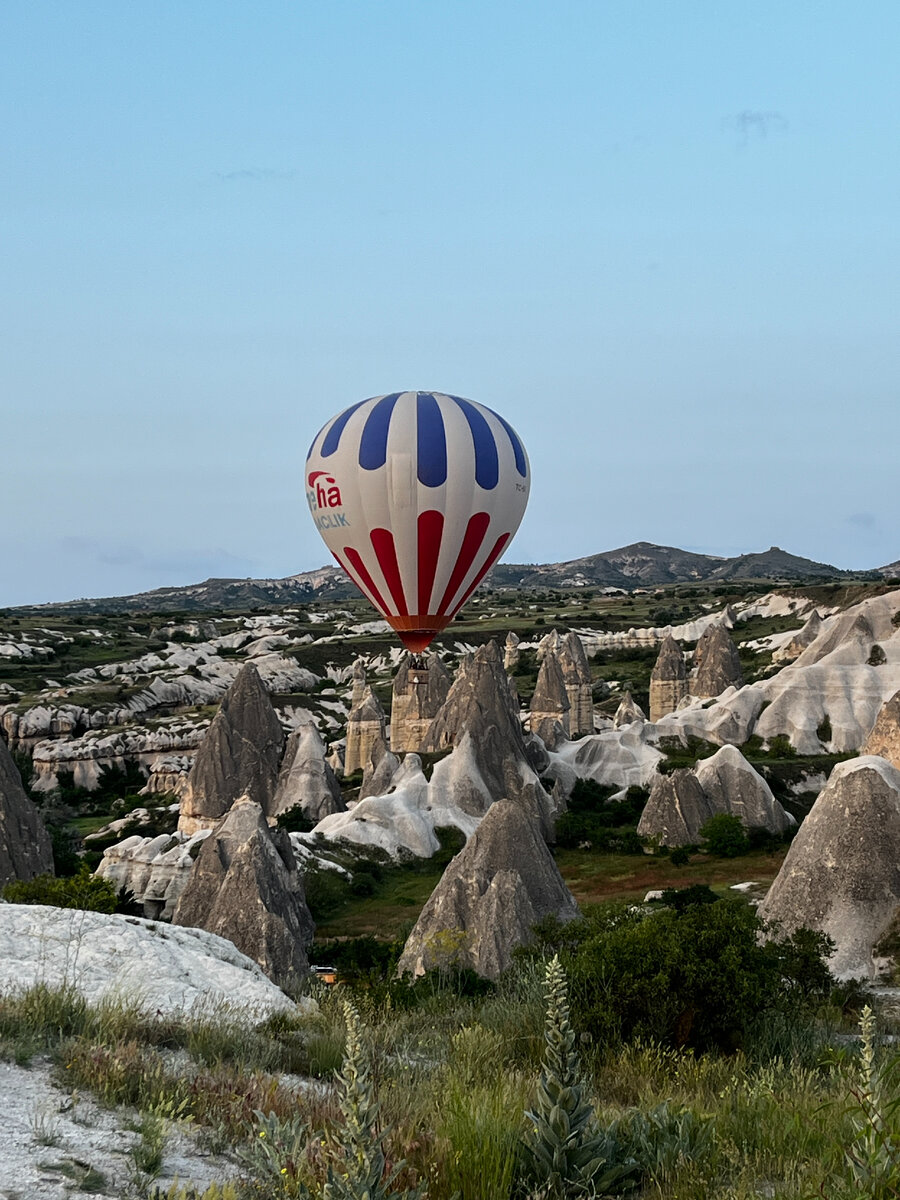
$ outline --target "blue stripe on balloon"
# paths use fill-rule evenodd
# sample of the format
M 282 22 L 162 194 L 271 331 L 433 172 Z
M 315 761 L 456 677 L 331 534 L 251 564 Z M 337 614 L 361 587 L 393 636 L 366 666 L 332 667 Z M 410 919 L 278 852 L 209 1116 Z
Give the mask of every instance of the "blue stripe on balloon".
M 417 471 L 418 479 L 424 486 L 435 487 L 443 485 L 447 477 L 447 444 L 443 418 L 439 404 L 432 393 L 417 393 Z
M 501 424 L 502 424 L 510 439 L 514 453 L 517 472 L 524 478 L 527 473 L 527 467 L 524 449 L 516 433 L 503 417 L 496 413 L 492 413 Z
M 499 458 L 495 439 L 488 423 L 477 407 L 467 400 L 457 397 L 451 397 L 464 413 L 473 437 L 475 456 L 475 474 L 478 485 L 486 490 L 491 490 L 497 486 L 499 475 Z
M 329 457 L 337 451 L 342 433 L 351 416 L 367 401 L 361 401 L 345 410 L 333 421 L 323 442 L 320 453 L 322 457 Z M 310 454 L 313 452 L 311 447 Z
M 366 421 L 362 434 L 359 450 L 359 464 L 363 469 L 374 470 L 384 465 L 387 457 L 387 440 L 393 410 L 400 393 L 395 393 L 381 398 L 373 408 Z

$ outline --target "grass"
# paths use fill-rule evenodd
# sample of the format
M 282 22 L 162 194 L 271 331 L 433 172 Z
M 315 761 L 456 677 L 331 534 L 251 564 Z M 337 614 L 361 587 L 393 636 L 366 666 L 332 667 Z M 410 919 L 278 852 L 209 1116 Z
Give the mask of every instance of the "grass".
M 577 850 L 556 850 L 555 858 L 565 881 L 581 905 L 614 899 L 642 900 L 647 891 L 703 883 L 720 892 L 726 892 L 731 884 L 752 880 L 766 885 L 776 877 L 786 853 L 786 848 L 771 853 L 752 853 L 732 859 L 717 858 L 701 853 L 694 854 L 686 865 L 674 866 L 668 857 L 649 855 L 597 855 Z

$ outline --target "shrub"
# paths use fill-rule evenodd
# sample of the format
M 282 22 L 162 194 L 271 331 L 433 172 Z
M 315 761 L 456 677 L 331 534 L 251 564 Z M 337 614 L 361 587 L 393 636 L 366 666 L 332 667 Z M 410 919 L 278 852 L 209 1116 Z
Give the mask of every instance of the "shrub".
M 824 743 L 832 741 L 833 732 L 829 716 L 825 713 L 822 720 L 819 724 L 816 730 L 816 734 L 820 742 Z
M 4 900 L 17 904 L 34 904 L 107 913 L 115 913 L 118 902 L 116 890 L 110 881 L 92 875 L 84 863 L 77 875 L 61 878 L 50 875 L 43 875 L 29 881 L 17 881 L 7 884 L 3 889 L 2 895 Z
M 867 664 L 875 667 L 884 665 L 887 661 L 887 657 L 883 647 L 879 644 L 875 643 L 871 648 L 869 656 L 867 660 Z
M 750 843 L 746 832 L 739 818 L 729 813 L 719 813 L 709 819 L 700 829 L 700 833 L 705 843 L 705 848 L 714 855 L 729 858 L 737 857 L 748 852 L 750 848 Z
M 669 858 L 672 865 L 677 866 L 685 865 L 689 862 L 690 854 L 687 848 L 683 846 L 672 848 Z

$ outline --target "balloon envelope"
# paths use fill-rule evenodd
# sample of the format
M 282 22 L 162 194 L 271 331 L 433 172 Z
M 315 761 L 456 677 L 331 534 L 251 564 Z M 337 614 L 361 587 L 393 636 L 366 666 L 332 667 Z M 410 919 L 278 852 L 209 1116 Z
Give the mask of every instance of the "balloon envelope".
M 402 392 L 371 398 L 349 408 L 328 422 L 313 440 L 306 462 L 306 496 L 315 524 L 336 560 L 412 651 L 420 653 L 453 618 L 511 540 L 524 514 L 531 484 L 528 459 L 519 436 L 502 417 L 476 402 L 435 392 Z

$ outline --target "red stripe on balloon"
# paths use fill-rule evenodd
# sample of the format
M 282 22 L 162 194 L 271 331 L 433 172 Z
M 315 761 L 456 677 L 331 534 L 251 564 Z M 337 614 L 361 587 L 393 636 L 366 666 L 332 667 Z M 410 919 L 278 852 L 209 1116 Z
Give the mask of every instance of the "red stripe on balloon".
M 486 561 L 477 574 L 473 582 L 460 601 L 453 610 L 451 617 L 455 617 L 475 589 L 499 557 L 510 538 L 512 534 L 508 533 L 498 538 Z
M 404 616 L 409 615 L 401 578 L 393 535 L 389 530 L 378 528 L 371 531 L 370 539 L 380 567 L 397 610 L 397 614 Z
M 425 615 L 430 611 L 429 606 L 440 552 L 444 521 L 443 514 L 435 510 L 429 510 L 420 514 L 417 521 L 418 543 L 418 612 Z
M 352 567 L 352 571 L 335 553 L 335 557 L 343 568 L 351 577 L 360 589 L 369 593 L 369 597 L 380 611 L 386 614 L 389 609 L 362 560 L 357 550 L 351 547 L 344 547 L 344 553 Z
M 437 610 L 437 614 L 444 615 L 466 576 L 484 540 L 490 521 L 489 513 L 481 512 L 475 514 L 469 519 L 460 551 L 449 582 Z

